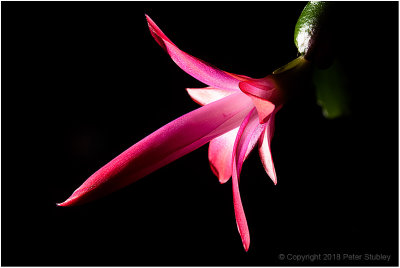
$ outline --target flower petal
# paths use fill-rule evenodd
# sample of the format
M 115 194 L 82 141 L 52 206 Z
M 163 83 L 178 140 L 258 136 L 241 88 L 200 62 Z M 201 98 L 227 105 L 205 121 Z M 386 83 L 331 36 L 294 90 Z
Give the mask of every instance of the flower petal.
M 259 147 L 259 153 L 264 169 L 276 186 L 277 183 L 277 178 L 275 170 L 271 152 L 271 141 L 274 133 L 275 123 L 275 115 L 277 111 L 274 111 L 271 115 L 267 123 L 266 124 L 265 130 L 262 137 L 260 138 Z
M 234 210 L 236 222 L 239 233 L 241 237 L 242 243 L 246 252 L 248 251 L 250 244 L 250 235 L 248 227 L 246 218 L 241 200 L 239 189 L 238 178 L 237 173 L 235 168 L 234 167 L 232 174 L 233 172 L 232 181 L 232 186 L 233 196 Z M 236 165 L 236 161 L 234 161 L 234 165 Z
M 239 89 L 238 85 L 240 81 L 245 80 L 242 76 L 231 74 L 215 67 L 210 64 L 203 61 L 186 53 L 179 49 L 176 45 L 172 43 L 160 29 L 152 20 L 147 14 L 146 17 L 150 31 L 152 35 L 160 46 L 167 52 L 175 63 L 182 69 L 190 75 L 202 82 L 212 87 L 230 89 Z
M 236 90 L 224 89 L 210 87 L 207 87 L 203 88 L 186 88 L 187 91 L 191 98 L 197 103 L 201 105 L 205 105 L 223 98 L 237 92 Z
M 221 184 L 228 181 L 232 174 L 232 158 L 233 150 L 235 142 L 239 128 L 230 131 L 221 136 L 210 141 L 209 152 L 209 159 L 211 168 L 215 175 L 218 177 Z M 260 136 L 264 129 L 266 124 L 263 124 L 257 129 L 260 132 L 256 135 L 251 136 L 243 161 L 245 161 L 252 150 L 258 141 Z
M 159 129 L 134 145 L 125 151 L 103 167 L 86 180 L 67 200 L 59 205 L 64 206 L 74 205 L 84 203 L 101 197 L 132 183 L 158 169 L 205 144 L 211 140 L 239 126 L 241 122 L 246 115 L 253 107 L 250 99 L 239 92 L 225 98 L 202 107 L 182 116 Z
M 261 124 L 267 122 L 269 116 L 275 108 L 273 101 L 278 98 L 277 93 L 279 91 L 274 88 L 271 89 L 267 86 L 253 82 L 257 80 L 246 80 L 248 81 L 243 81 L 239 83 L 240 89 L 250 97 L 251 97 L 256 108 L 259 116 L 259 121 Z
M 213 172 L 218 178 L 220 183 L 224 183 L 228 181 L 232 174 L 232 158 L 233 148 L 238 131 L 239 127 L 235 128 L 235 129 L 228 132 L 210 141 L 209 147 L 209 151 L 208 155 L 211 168 Z
M 276 89 L 277 87 L 273 79 L 269 76 L 267 76 L 267 77 L 259 79 L 254 79 L 250 78 L 241 82 L 239 86 L 242 91 L 247 94 L 256 97 L 267 100 L 271 100 L 271 99 L 276 93 Z
M 238 228 L 242 241 L 244 247 L 247 252 L 250 242 L 250 236 L 246 219 L 243 207 L 240 196 L 239 185 L 240 175 L 243 163 L 246 157 L 251 150 L 257 142 L 264 129 L 265 125 L 259 123 L 257 112 L 255 108 L 254 108 L 243 121 L 239 129 L 237 137 L 235 141 L 233 152 L 233 165 L 232 178 L 233 196 L 235 215 Z
M 243 163 L 258 141 L 266 126 L 266 124 L 259 124 L 257 113 L 257 109 L 253 109 L 247 116 L 243 121 L 239 129 L 235 142 L 233 152 L 233 159 L 236 160 L 236 166 L 233 166 L 233 169 L 236 169 L 238 177 L 239 179 Z

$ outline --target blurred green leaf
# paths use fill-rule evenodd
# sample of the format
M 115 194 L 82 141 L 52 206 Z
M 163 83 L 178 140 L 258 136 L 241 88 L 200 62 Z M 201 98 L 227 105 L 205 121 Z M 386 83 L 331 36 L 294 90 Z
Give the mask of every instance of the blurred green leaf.
M 320 70 L 315 68 L 313 75 L 313 80 L 316 87 L 316 94 L 318 103 L 322 108 L 324 116 L 329 119 L 332 119 L 350 114 L 350 100 L 348 84 L 344 71 L 341 65 L 338 61 L 335 61 L 333 65 L 328 69 L 324 70 Z

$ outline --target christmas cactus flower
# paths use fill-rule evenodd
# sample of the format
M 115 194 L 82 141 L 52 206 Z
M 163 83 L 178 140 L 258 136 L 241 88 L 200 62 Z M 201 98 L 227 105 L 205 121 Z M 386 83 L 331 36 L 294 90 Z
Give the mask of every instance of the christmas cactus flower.
M 69 206 L 82 204 L 113 192 L 138 180 L 156 170 L 204 145 L 209 143 L 209 160 L 211 168 L 221 183 L 226 183 L 232 176 L 233 202 L 236 221 L 245 251 L 249 250 L 250 240 L 250 235 L 239 191 L 239 182 L 242 165 L 253 148 L 257 145 L 262 164 L 273 183 L 277 184 L 277 178 L 271 153 L 271 142 L 274 132 L 274 126 L 275 116 L 284 103 L 290 86 L 297 81 L 288 81 L 288 77 L 294 77 L 308 66 L 307 62 L 302 56 L 272 74 L 260 79 L 256 79 L 223 71 L 179 49 L 146 14 L 149 29 L 156 42 L 162 47 L 179 67 L 190 75 L 208 86 L 201 88 L 187 88 L 190 97 L 202 107 L 184 115 L 162 127 L 129 148 L 88 178 L 66 201 L 57 205 L 62 206 Z

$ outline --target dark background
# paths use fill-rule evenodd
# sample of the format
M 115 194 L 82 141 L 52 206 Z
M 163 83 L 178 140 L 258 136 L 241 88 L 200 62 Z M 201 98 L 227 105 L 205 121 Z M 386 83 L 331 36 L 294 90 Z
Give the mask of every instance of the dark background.
M 255 150 L 244 163 L 241 179 L 241 194 L 251 234 L 251 245 L 248 253 L 243 250 L 234 217 L 230 182 L 221 186 L 209 167 L 205 146 L 155 172 L 131 186 L 100 200 L 79 207 L 61 208 L 54 205 L 64 200 L 89 176 L 125 149 L 168 122 L 198 107 L 186 94 L 185 87 L 200 87 L 204 85 L 179 69 L 151 37 L 144 16 L 146 12 L 180 48 L 227 71 L 261 78 L 296 57 L 297 51 L 293 41 L 294 26 L 305 4 L 300 2 L 2 2 L 2 266 L 51 265 L 275 265 L 398 265 L 398 2 L 341 2 L 336 54 L 345 64 L 352 93 L 352 115 L 346 118 L 327 121 L 316 103 L 312 88 L 307 88 L 278 113 L 272 149 L 279 182 L 275 187 L 264 171 Z M 391 261 L 330 261 L 300 262 L 279 260 L 279 254 L 391 254 Z

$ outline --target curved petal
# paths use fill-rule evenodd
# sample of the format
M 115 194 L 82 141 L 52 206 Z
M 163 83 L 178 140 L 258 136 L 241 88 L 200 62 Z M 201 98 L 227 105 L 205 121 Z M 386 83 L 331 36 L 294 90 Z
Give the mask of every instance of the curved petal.
M 266 124 L 260 124 L 258 120 L 257 110 L 255 108 L 250 112 L 248 113 L 247 117 L 243 121 L 239 129 L 235 142 L 233 149 L 233 160 L 236 160 L 236 167 L 234 164 L 233 169 L 236 169 L 237 175 L 240 180 L 240 175 L 243 163 L 247 157 L 259 140 L 261 135 L 265 131 Z
M 233 148 L 238 131 L 239 127 L 236 128 L 210 141 L 208 154 L 210 166 L 213 172 L 218 178 L 221 184 L 227 182 L 232 175 L 232 158 Z
M 266 124 L 265 130 L 262 137 L 260 138 L 259 147 L 259 153 L 264 169 L 276 186 L 277 183 L 277 178 L 275 170 L 271 152 L 271 141 L 274 133 L 275 123 L 275 115 L 277 111 L 274 111 L 271 115 L 267 123 Z
M 86 180 L 67 200 L 59 205 L 64 206 L 74 205 L 84 203 L 99 198 L 136 181 L 154 171 L 205 144 L 211 140 L 239 126 L 241 122 L 246 115 L 253 107 L 250 99 L 239 92 L 223 99 L 202 107 L 182 116 L 157 130 L 125 151 L 103 167 Z
M 267 100 L 271 100 L 276 92 L 275 92 L 277 87 L 273 79 L 269 76 L 266 77 L 261 79 L 252 79 L 250 78 L 241 82 L 239 86 L 242 91 L 247 94 L 256 97 Z
M 228 96 L 238 91 L 234 90 L 226 89 L 212 88 L 214 87 L 206 87 L 204 88 L 186 88 L 187 91 L 191 98 L 197 103 L 201 105 L 205 105 L 223 98 Z
M 257 142 L 264 129 L 265 125 L 259 124 L 257 112 L 255 108 L 254 108 L 243 121 L 239 129 L 237 137 L 235 143 L 233 151 L 233 161 L 232 180 L 233 200 L 234 204 L 235 216 L 238 228 L 242 241 L 244 247 L 247 252 L 250 244 L 250 236 L 249 232 L 246 218 L 240 196 L 239 187 L 239 183 L 240 175 L 243 163 L 246 157 L 251 150 Z
M 166 37 L 166 36 L 152 20 L 147 14 L 146 17 L 150 31 L 152 35 L 159 45 L 169 54 L 172 59 L 179 67 L 190 75 L 202 82 L 212 87 L 222 88 L 229 89 L 234 89 L 239 90 L 238 83 L 244 79 L 242 76 L 231 74 L 215 67 L 210 64 L 203 61 L 186 53 L 181 50 Z
M 277 99 L 277 92 L 279 91 L 274 88 L 271 89 L 266 86 L 262 85 L 256 85 L 255 80 L 244 81 L 239 83 L 240 89 L 250 97 L 253 101 L 253 103 L 257 110 L 259 117 L 259 121 L 261 124 L 266 123 L 270 114 L 274 111 L 275 107 L 274 103 L 279 103 Z

